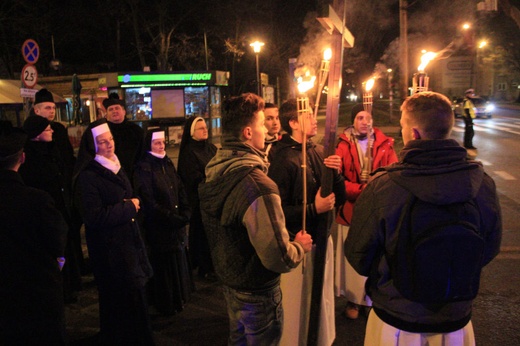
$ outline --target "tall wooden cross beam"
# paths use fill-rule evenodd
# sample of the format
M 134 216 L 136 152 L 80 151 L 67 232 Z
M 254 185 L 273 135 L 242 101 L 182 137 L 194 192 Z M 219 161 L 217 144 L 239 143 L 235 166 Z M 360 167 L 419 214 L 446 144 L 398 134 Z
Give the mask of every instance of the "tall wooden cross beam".
M 346 7 L 344 0 L 333 0 L 331 4 L 323 4 L 317 19 L 332 36 L 331 45 L 332 54 L 328 79 L 328 89 L 326 115 L 326 127 L 324 141 L 324 156 L 327 157 L 335 153 L 335 146 L 337 138 L 337 131 L 342 81 L 343 59 L 344 48 L 350 48 L 354 46 L 354 37 L 345 25 Z M 334 214 L 332 211 L 320 216 L 319 228 L 314 237 L 316 247 L 313 278 L 307 345 L 317 345 L 320 326 L 320 316 L 324 273 L 328 239 Z M 332 170 L 323 166 L 323 171 L 321 185 L 321 196 L 327 196 L 332 192 L 333 180 L 333 174 Z

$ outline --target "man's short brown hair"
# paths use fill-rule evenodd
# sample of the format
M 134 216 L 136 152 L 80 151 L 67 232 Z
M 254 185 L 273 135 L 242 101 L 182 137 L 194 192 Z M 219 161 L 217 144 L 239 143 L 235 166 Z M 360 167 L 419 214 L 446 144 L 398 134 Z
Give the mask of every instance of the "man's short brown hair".
M 422 131 L 428 139 L 444 139 L 449 137 L 454 124 L 454 115 L 451 107 L 451 103 L 447 97 L 439 93 L 433 92 L 420 92 L 408 97 L 401 106 L 401 111 L 405 112 L 409 115 L 408 119 Z
M 222 117 L 222 129 L 225 141 L 234 140 L 243 141 L 242 134 L 243 129 L 253 123 L 253 119 L 258 112 L 264 110 L 265 104 L 264 100 L 256 94 L 250 93 L 245 93 L 239 96 L 232 97 L 224 102 L 224 111 Z

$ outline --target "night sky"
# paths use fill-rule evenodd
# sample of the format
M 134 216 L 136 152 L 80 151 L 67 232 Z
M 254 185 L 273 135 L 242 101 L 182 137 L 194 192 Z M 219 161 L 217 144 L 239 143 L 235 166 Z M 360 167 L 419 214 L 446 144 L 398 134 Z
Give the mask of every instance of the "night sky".
M 161 61 L 157 58 L 161 41 L 170 40 L 170 49 L 163 70 L 206 70 L 204 32 L 207 39 L 209 70 L 230 70 L 236 79 L 235 93 L 254 88 L 255 58 L 249 43 L 257 39 L 264 41 L 266 45 L 260 55 L 261 70 L 273 77 L 287 78 L 287 59 L 297 57 L 302 61 L 308 60 L 300 52 L 322 54 L 316 38 L 324 32 L 315 19 L 318 1 L 280 0 L 254 0 L 246 2 L 235 0 L 214 1 L 130 0 L 126 1 L 108 0 L 82 0 L 37 2 L 25 0 L 2 0 L 0 7 L 0 78 L 17 78 L 25 63 L 20 52 L 22 43 L 29 38 L 35 39 L 40 46 L 42 56 L 36 65 L 41 75 L 127 71 L 140 71 L 145 65 L 156 71 Z M 362 80 L 375 71 L 378 62 L 395 69 L 398 62 L 396 50 L 399 33 L 399 0 L 347 0 L 347 26 L 356 38 L 355 48 L 345 50 L 345 68 L 353 78 Z M 464 0 L 409 0 L 409 35 L 410 65 L 415 66 L 415 52 L 421 49 L 440 50 L 456 36 L 461 24 L 466 21 L 477 21 L 476 2 Z M 479 19 L 481 30 L 486 33 L 488 24 L 493 21 L 495 26 L 505 22 L 513 23 L 512 30 L 518 30 L 510 18 L 500 13 Z M 59 70 L 52 69 L 49 64 L 54 58 L 62 62 Z M 518 51 L 519 38 L 509 38 Z M 519 0 L 509 0 L 510 4 L 520 8 Z

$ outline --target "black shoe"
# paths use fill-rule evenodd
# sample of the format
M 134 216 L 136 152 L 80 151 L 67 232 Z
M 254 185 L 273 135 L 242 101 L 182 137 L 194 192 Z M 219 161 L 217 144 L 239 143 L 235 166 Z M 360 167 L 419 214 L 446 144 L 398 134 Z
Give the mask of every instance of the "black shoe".
M 465 146 L 466 149 L 471 149 L 476 150 L 477 148 L 473 146 Z

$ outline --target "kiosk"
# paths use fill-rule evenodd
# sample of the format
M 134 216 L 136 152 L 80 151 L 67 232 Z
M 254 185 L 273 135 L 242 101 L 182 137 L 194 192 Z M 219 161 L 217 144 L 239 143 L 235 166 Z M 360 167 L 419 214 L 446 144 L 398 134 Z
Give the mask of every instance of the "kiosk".
M 206 120 L 209 132 L 209 137 L 212 142 L 218 142 L 221 136 L 221 113 L 222 89 L 228 86 L 229 72 L 219 71 L 205 71 L 201 72 L 131 72 L 118 75 L 119 90 L 114 89 L 115 92 L 120 91 L 126 103 L 128 116 L 130 120 L 138 122 L 145 129 L 152 126 L 164 127 L 168 135 L 169 142 L 178 143 L 182 135 L 182 129 L 186 119 L 192 116 L 200 116 Z

